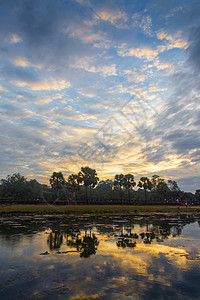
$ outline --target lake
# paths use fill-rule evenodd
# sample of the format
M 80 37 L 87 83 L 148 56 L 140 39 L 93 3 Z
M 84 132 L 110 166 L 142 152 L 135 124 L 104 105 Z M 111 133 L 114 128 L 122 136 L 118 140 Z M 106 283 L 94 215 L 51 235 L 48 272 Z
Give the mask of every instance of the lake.
M 72 300 L 87 299 L 118 299 L 122 300 L 141 299 L 200 299 L 200 215 L 196 214 L 173 215 L 149 214 L 147 215 L 111 215 L 95 217 L 90 215 L 76 216 L 57 216 L 53 215 L 39 216 L 21 215 L 11 218 L 1 217 L 0 228 L 0 299 L 68 299 Z

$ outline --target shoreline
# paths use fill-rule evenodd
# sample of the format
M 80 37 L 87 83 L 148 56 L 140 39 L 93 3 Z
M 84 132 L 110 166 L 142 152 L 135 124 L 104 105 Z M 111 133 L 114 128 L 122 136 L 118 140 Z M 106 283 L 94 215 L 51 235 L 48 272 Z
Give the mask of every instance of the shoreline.
M 31 205 L 25 204 L 27 205 L 0 205 L 0 216 L 22 214 L 38 214 L 42 215 L 46 214 L 61 215 L 70 215 L 74 214 L 77 215 L 83 215 L 87 214 L 91 215 L 112 214 L 126 214 L 155 213 L 159 213 L 164 214 L 168 213 L 173 214 L 196 213 L 200 213 L 200 206 L 195 206 L 189 207 L 181 206 L 179 210 L 177 206 L 165 205 Z

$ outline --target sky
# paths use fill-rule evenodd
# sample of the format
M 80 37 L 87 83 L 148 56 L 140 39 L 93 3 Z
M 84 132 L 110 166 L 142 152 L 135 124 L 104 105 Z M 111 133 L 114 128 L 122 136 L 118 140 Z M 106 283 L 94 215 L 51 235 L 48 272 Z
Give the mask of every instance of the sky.
M 34 178 L 42 183 L 47 182 L 53 171 L 62 171 L 66 179 L 69 174 L 78 172 L 82 166 L 89 166 L 96 169 L 100 179 L 112 178 L 118 173 L 132 173 L 137 181 L 142 176 L 150 177 L 156 174 L 166 179 L 176 180 L 182 190 L 193 192 L 200 187 L 200 101 L 200 2 L 191 0 L 113 0 L 109 1 L 85 0 L 18 0 L 0 0 L 0 156 L 0 179 L 17 172 L 28 178 Z

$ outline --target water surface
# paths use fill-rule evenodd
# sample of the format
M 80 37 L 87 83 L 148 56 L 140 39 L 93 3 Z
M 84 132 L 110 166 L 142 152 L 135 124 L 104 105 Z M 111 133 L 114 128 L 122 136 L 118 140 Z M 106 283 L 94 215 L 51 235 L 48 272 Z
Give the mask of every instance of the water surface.
M 171 216 L 155 215 L 94 217 L 90 216 L 77 217 L 39 216 L 34 217 L 22 216 L 13 219 L 1 218 L 0 229 L 0 299 L 68 299 L 72 300 L 87 299 L 200 299 L 200 216 L 191 214 Z

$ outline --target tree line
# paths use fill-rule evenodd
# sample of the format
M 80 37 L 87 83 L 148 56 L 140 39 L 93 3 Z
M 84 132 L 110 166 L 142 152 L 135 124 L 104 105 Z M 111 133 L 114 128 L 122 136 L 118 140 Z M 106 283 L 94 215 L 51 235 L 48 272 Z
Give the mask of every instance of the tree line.
M 126 174 L 116 174 L 113 180 L 108 179 L 104 180 L 100 180 L 96 171 L 88 166 L 80 168 L 82 169 L 76 174 L 70 174 L 66 180 L 62 172 L 53 172 L 49 180 L 50 185 L 40 184 L 36 179 L 28 179 L 18 173 L 17 174 L 9 175 L 5 179 L 1 179 L 0 190 L 0 199 L 24 200 L 23 199 L 35 201 L 39 201 L 46 200 L 47 202 L 56 201 L 66 203 L 83 203 L 87 204 L 92 203 L 126 203 L 126 204 L 155 202 L 164 203 L 179 201 L 195 202 L 200 201 L 200 190 L 196 190 L 195 194 L 189 193 L 185 193 L 181 191 L 176 181 L 172 180 L 166 180 L 157 175 L 153 175 L 152 178 L 145 177 L 141 177 L 137 183 L 135 180 L 134 175 L 130 173 Z

